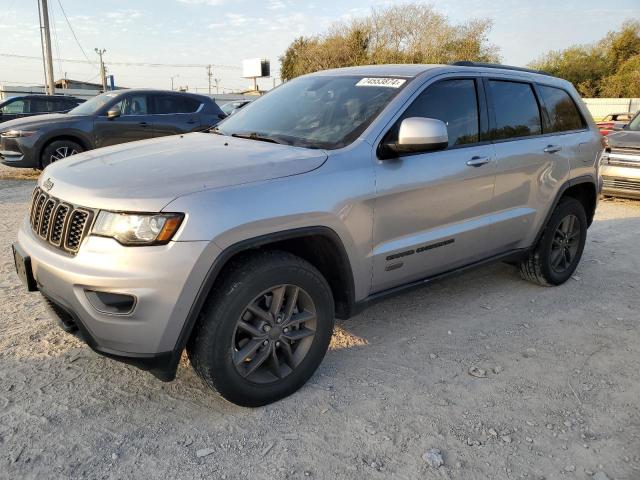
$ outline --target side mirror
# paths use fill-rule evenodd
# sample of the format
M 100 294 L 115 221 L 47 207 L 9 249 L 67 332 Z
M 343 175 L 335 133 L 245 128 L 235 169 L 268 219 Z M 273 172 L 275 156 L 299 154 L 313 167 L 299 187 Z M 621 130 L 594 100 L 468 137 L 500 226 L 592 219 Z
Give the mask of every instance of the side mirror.
M 120 116 L 121 114 L 121 112 L 119 108 L 113 108 L 107 111 L 107 118 L 110 120 L 112 120 Z
M 397 142 L 391 143 L 385 143 L 381 145 L 382 158 L 393 158 L 403 154 L 422 153 L 445 149 L 448 145 L 448 134 L 446 124 L 440 120 L 436 119 L 417 117 L 411 117 L 403 120 L 400 125 Z
M 629 124 L 627 123 L 628 124 L 624 124 L 622 127 L 623 130 L 627 130 L 629 128 Z

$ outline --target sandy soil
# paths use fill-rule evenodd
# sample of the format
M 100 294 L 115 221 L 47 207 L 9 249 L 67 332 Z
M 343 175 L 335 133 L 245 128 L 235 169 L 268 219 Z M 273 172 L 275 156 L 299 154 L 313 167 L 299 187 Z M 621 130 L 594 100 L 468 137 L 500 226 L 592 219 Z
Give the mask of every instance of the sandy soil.
M 10 247 L 34 182 L 0 176 L 0 452 L 0 478 L 143 478 L 284 479 L 288 478 L 449 479 L 640 479 L 640 202 L 602 201 L 582 261 L 574 278 L 559 288 L 541 288 L 522 281 L 513 267 L 499 263 L 379 303 L 353 319 L 339 323 L 333 345 L 319 371 L 299 393 L 271 406 L 252 410 L 233 406 L 202 385 L 184 358 L 176 381 L 165 384 L 138 370 L 99 356 L 54 324 L 37 294 L 27 294 L 13 272 Z M 441 450 L 445 465 L 434 469 L 421 457 L 432 447 Z M 469 375 L 470 366 L 486 372 L 486 379 Z

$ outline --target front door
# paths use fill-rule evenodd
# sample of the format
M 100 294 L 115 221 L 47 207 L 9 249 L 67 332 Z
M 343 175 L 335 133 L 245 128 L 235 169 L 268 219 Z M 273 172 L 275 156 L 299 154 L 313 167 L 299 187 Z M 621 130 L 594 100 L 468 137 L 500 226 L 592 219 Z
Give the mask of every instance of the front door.
M 97 148 L 138 140 L 152 138 L 153 134 L 153 124 L 148 109 L 148 96 L 145 94 L 134 93 L 126 96 L 117 103 L 109 108 L 110 110 L 116 108 L 120 110 L 120 116 L 112 119 L 107 118 L 106 113 L 97 117 L 94 124 L 95 146 Z
M 427 87 L 412 103 L 386 135 L 384 141 L 395 141 L 401 119 L 412 117 L 436 118 L 444 121 L 448 126 L 449 147 L 441 151 L 409 155 L 387 160 L 376 160 L 377 195 L 375 204 L 373 293 L 431 276 L 479 260 L 486 255 L 487 243 L 491 222 L 495 167 L 495 155 L 493 145 L 486 140 L 487 111 L 479 80 L 471 77 L 441 80 Z

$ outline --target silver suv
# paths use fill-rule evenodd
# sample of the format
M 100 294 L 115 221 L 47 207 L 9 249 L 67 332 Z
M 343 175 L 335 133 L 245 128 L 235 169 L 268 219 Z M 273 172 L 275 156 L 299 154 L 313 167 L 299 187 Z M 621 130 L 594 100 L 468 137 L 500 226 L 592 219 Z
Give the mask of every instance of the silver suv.
M 39 290 L 68 330 L 78 329 L 89 346 L 98 352 L 149 371 L 162 380 L 172 381 L 184 348 L 198 374 L 229 401 L 246 406 L 265 405 L 299 390 L 319 365 L 329 345 L 335 318 L 348 318 L 382 297 L 488 261 L 502 260 L 518 264 L 523 277 L 542 285 L 560 285 L 570 277 L 580 260 L 601 187 L 598 168 L 602 147 L 598 130 L 570 83 L 541 73 L 489 64 L 367 66 L 320 72 L 291 80 L 240 110 L 209 133 L 195 133 L 125 144 L 86 152 L 52 164 L 42 173 L 14 248 L 17 271 L 30 290 Z

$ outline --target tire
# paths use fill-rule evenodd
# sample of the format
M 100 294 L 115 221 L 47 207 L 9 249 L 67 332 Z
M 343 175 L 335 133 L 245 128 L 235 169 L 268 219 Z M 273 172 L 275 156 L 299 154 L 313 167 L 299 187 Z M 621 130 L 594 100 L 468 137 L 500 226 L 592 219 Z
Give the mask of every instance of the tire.
M 215 284 L 187 346 L 188 356 L 197 374 L 228 401 L 242 406 L 255 407 L 266 405 L 294 393 L 310 378 L 320 364 L 328 348 L 333 329 L 335 308 L 331 290 L 325 279 L 316 268 L 299 257 L 280 251 L 251 252 L 230 264 L 222 273 L 221 283 Z M 282 310 L 275 308 L 277 295 L 281 298 Z M 273 309 L 284 313 L 273 315 Z M 290 306 L 293 313 L 287 316 Z M 247 351 L 254 352 L 245 357 Z M 276 351 L 277 363 L 273 358 Z M 269 314 L 269 321 L 263 316 Z
M 523 279 L 545 286 L 555 286 L 560 285 L 567 281 L 575 271 L 582 255 L 586 241 L 586 235 L 588 226 L 584 206 L 577 200 L 570 197 L 565 197 L 560 200 L 551 217 L 540 240 L 526 260 L 520 262 L 520 272 Z M 569 234 L 562 231 L 572 229 Z M 578 228 L 577 233 L 573 227 Z
M 42 169 L 46 168 L 50 164 L 67 157 L 84 151 L 84 148 L 79 144 L 70 140 L 56 140 L 47 145 L 43 150 L 41 157 L 41 165 Z

